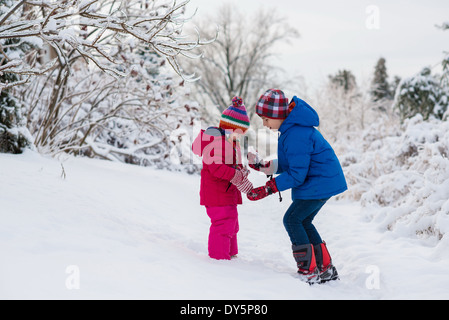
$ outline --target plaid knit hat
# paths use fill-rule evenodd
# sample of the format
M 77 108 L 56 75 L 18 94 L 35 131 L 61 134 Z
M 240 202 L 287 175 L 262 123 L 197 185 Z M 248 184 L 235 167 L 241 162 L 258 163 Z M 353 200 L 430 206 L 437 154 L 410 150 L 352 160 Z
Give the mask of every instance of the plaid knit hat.
M 233 105 L 226 109 L 222 114 L 220 122 L 219 127 L 226 130 L 235 130 L 240 129 L 244 134 L 248 129 L 250 125 L 250 121 L 245 107 L 243 104 L 243 100 L 239 97 L 234 97 L 232 100 Z
M 289 102 L 282 90 L 269 89 L 262 95 L 257 103 L 256 108 L 256 113 L 260 116 L 262 116 L 273 119 L 283 119 L 287 118 L 288 114 Z

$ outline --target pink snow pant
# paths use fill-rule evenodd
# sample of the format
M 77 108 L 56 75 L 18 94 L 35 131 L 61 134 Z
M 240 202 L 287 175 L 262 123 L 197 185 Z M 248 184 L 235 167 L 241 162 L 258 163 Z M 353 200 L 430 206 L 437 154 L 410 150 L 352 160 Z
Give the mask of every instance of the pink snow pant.
M 211 220 L 211 224 L 208 243 L 209 256 L 212 258 L 222 260 L 220 259 L 230 260 L 232 256 L 238 254 L 237 237 L 237 233 L 239 230 L 237 205 L 228 205 L 230 206 L 214 207 L 206 207 L 207 213 Z

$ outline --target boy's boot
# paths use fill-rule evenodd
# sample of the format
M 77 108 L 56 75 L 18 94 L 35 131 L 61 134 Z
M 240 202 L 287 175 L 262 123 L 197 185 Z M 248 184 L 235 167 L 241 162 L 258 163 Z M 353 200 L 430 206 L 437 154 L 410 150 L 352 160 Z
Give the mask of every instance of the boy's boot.
M 317 266 L 319 273 L 320 283 L 323 283 L 329 281 L 335 280 L 339 280 L 338 274 L 336 269 L 334 265 L 332 264 L 332 260 L 326 246 L 325 242 L 315 245 L 314 244 L 314 249 L 315 253 Z
M 317 268 L 316 260 L 313 246 L 311 243 L 306 245 L 292 245 L 294 259 L 297 262 L 298 272 L 301 280 L 306 282 L 311 285 L 315 283 L 319 283 L 320 282 L 318 269 Z

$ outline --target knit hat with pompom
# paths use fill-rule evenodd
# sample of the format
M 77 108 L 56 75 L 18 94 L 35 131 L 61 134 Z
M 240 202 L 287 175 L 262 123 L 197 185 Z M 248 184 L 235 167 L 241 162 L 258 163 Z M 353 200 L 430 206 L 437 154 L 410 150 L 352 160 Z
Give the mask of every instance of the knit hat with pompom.
M 247 131 L 250 125 L 250 121 L 247 113 L 246 108 L 243 104 L 243 99 L 239 97 L 235 97 L 231 100 L 233 105 L 229 107 L 223 112 L 221 117 L 219 126 L 221 129 L 234 131 L 236 130 L 240 130 L 244 133 Z

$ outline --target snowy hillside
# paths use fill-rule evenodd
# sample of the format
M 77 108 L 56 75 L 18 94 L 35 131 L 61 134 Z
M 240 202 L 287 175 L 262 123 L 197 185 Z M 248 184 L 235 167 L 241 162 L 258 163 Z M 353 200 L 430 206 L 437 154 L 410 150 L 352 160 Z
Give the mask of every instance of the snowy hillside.
M 375 221 L 368 222 L 370 207 L 361 208 L 356 202 L 329 202 L 316 219 L 316 225 L 327 243 L 341 277 L 341 281 L 311 287 L 295 278 L 295 264 L 291 255 L 290 244 L 282 223 L 283 214 L 290 203 L 289 194 L 285 193 L 283 202 L 279 204 L 278 197 L 270 197 L 256 203 L 245 202 L 240 208 L 239 256 L 231 261 L 214 261 L 207 257 L 208 218 L 198 199 L 199 176 L 162 171 L 141 167 L 83 158 L 71 158 L 61 163 L 29 151 L 20 156 L 0 154 L 0 256 L 0 299 L 358 299 L 449 299 L 448 256 L 440 245 L 384 231 Z M 253 172 L 249 178 L 257 185 L 262 184 L 265 178 Z

